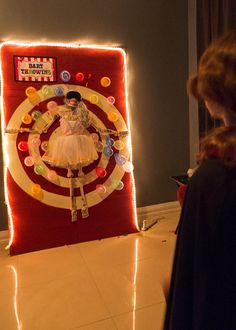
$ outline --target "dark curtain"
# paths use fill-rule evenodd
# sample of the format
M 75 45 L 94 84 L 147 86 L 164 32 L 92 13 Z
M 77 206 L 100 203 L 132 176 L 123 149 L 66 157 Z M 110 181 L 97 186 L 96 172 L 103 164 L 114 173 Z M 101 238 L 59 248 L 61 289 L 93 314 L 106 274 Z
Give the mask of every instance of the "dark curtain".
M 220 35 L 228 30 L 236 29 L 236 0 L 196 0 L 197 18 L 197 55 L 199 59 L 204 51 L 211 42 Z M 199 104 L 199 127 L 200 137 L 204 136 L 209 130 L 220 125 L 219 121 L 211 119 L 207 111 L 206 112 L 203 104 Z

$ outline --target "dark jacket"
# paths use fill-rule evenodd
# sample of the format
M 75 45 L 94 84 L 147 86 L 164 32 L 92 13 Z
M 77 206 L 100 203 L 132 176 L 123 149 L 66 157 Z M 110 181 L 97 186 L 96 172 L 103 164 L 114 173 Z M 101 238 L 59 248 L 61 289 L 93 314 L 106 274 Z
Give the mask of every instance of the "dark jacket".
M 190 180 L 180 218 L 170 289 L 165 319 L 164 330 L 236 330 L 236 171 L 225 167 L 219 159 L 213 158 L 205 161 L 198 169 Z

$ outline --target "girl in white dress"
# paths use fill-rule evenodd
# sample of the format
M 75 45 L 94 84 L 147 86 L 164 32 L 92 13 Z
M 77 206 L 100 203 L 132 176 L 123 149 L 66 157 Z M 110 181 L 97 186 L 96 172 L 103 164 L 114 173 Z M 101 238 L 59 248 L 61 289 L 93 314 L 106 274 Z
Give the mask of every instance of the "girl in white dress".
M 57 167 L 68 168 L 68 176 L 72 175 L 71 170 L 78 169 L 79 171 L 79 176 L 83 174 L 82 167 L 91 163 L 98 158 L 98 155 L 93 142 L 92 138 L 86 129 L 90 124 L 89 112 L 86 106 L 81 99 L 80 93 L 75 91 L 71 91 L 66 94 L 64 107 L 58 109 L 58 115 L 60 118 L 60 130 L 59 134 L 51 144 L 41 159 L 53 166 Z

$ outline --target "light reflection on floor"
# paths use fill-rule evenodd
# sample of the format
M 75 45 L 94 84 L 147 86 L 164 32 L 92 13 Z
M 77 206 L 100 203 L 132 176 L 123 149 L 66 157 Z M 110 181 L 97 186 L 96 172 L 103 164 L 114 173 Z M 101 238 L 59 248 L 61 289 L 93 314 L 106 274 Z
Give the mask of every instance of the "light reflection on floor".
M 173 232 L 176 226 L 179 215 L 178 211 L 168 214 L 149 230 L 135 234 L 67 246 L 9 257 L 4 249 L 5 242 L 0 242 L 0 330 L 70 330 L 74 329 L 87 330 L 161 330 L 165 308 L 165 298 L 163 294 L 163 287 L 170 272 L 176 237 Z

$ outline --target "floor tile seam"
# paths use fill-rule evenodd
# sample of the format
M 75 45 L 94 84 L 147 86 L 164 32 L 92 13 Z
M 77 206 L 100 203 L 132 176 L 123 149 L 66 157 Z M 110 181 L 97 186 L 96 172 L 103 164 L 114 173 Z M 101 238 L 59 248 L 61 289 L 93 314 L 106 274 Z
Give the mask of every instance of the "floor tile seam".
M 65 279 L 74 277 L 74 275 L 78 272 L 74 272 L 76 273 L 71 274 L 58 278 L 51 279 L 29 284 L 23 284 L 23 286 L 20 282 L 20 278 L 18 278 L 18 294 L 21 294 L 21 289 L 22 291 L 27 290 L 34 289 L 35 286 L 41 287 L 43 285 L 50 285 L 50 283 L 55 283 L 55 279 L 57 281 L 62 281 Z M 93 274 L 87 266 L 87 269 L 90 275 L 90 278 L 92 282 L 96 288 L 100 297 L 101 297 L 103 302 L 106 304 L 101 293 L 101 289 L 100 289 L 95 276 Z M 125 278 L 130 285 L 132 285 L 132 280 L 127 276 L 125 276 Z M 8 289 L 9 291 L 9 288 L 4 288 L 1 290 L 3 293 L 7 292 Z M 125 263 L 128 264 L 130 263 Z M 107 310 L 107 305 L 106 308 Z
M 95 282 L 97 282 L 96 280 L 96 276 L 93 276 L 93 274 L 95 274 L 103 272 L 104 268 L 105 267 L 100 266 L 96 266 L 94 267 L 87 263 L 85 259 L 84 260 L 84 261 L 86 264 L 89 271 L 93 277 Z M 118 268 L 123 268 L 124 266 L 127 267 L 128 265 L 132 265 L 134 266 L 136 262 L 133 259 L 132 261 L 126 262 L 119 262 L 112 264 L 111 268 L 108 268 L 115 271 Z M 157 255 L 154 251 L 153 254 L 148 256 L 138 258 L 137 260 L 139 264 L 140 263 L 150 261 L 150 263 L 153 259 L 156 263 L 156 257 Z M 128 276 L 126 276 L 127 280 L 130 282 L 132 282 Z
M 96 321 L 90 322 L 83 325 L 81 325 L 78 327 L 69 328 L 66 330 L 78 330 L 84 328 L 86 326 L 94 325 L 100 322 L 108 320 L 111 320 L 116 329 L 118 330 L 117 326 L 116 326 L 115 322 L 112 317 L 106 317 L 108 318 L 103 318 Z
M 114 271 L 118 268 L 119 268 L 123 269 L 124 265 L 126 267 L 129 265 L 135 266 L 135 261 L 133 261 L 129 262 L 113 264 L 111 269 L 110 267 L 109 269 Z M 91 269 L 91 268 L 88 264 L 88 267 L 95 282 L 97 284 L 96 276 L 92 275 L 95 273 L 96 275 L 98 272 L 102 272 L 104 271 L 100 269 L 102 268 L 100 267 L 96 269 L 96 268 Z M 133 281 L 133 277 L 131 280 L 129 276 L 125 275 L 125 279 L 132 285 Z M 140 261 L 139 259 L 137 260 L 141 262 L 146 261 L 150 259 L 155 259 L 152 257 L 146 257 L 148 258 L 142 258 Z
M 92 265 L 92 268 L 89 261 L 88 263 L 87 260 L 83 253 L 81 253 L 81 256 L 83 260 L 91 274 L 93 277 L 94 270 L 95 272 L 97 267 L 97 270 L 101 269 L 101 268 L 104 262 L 105 263 L 107 264 L 110 261 L 108 261 L 104 259 L 103 258 L 101 266 L 95 266 L 95 269 Z M 122 263 L 118 262 L 112 263 L 112 267 L 115 267 L 120 265 L 132 263 L 130 261 L 128 262 Z M 103 249 L 106 247 L 103 247 L 105 246 L 101 247 Z
M 144 256 L 138 256 L 137 260 L 140 261 L 145 260 L 151 258 L 156 255 L 154 251 L 152 255 Z M 121 264 L 119 260 L 118 262 L 116 262 L 112 263 L 112 266 L 119 266 Z M 87 264 L 88 267 L 91 268 L 91 266 L 87 263 L 86 259 L 82 254 L 82 256 L 84 260 Z M 146 248 L 149 243 L 148 242 L 144 242 L 144 244 Z M 104 259 L 103 259 L 102 263 L 107 263 L 108 261 Z M 132 261 L 126 261 L 125 264 L 133 263 L 132 262 Z M 161 247 L 162 244 L 163 245 L 161 241 L 156 244 L 160 244 L 160 246 L 157 247 Z
M 157 299 L 156 302 L 155 302 L 151 304 L 147 304 L 139 306 L 140 307 L 135 306 L 135 307 L 130 305 L 130 306 L 126 312 L 118 313 L 118 314 L 111 311 L 111 317 L 114 318 L 118 316 L 136 312 L 143 309 L 148 308 L 152 306 L 158 305 L 163 303 L 166 304 L 166 302 L 164 296 L 162 297 L 164 298 Z
M 82 267 L 86 267 L 86 269 L 89 273 L 89 270 L 85 261 L 80 251 L 79 254 L 79 255 L 83 263 L 78 269 L 73 268 L 73 271 L 72 271 L 68 274 L 61 276 L 59 278 L 57 277 L 50 280 L 40 282 L 39 284 L 55 281 L 55 280 L 60 279 L 58 280 L 73 276 L 74 274 L 78 274 L 80 271 L 79 269 Z M 19 273 L 23 271 L 20 269 L 24 269 L 25 267 L 22 263 L 20 259 L 19 258 L 18 261 L 18 269 Z M 72 263 L 71 266 L 73 266 L 76 264 Z M 69 252 L 70 254 L 72 253 L 70 252 Z M 37 284 L 39 283 L 34 283 Z M 20 256 L 18 257 L 20 258 Z
M 106 307 L 107 311 L 108 309 L 109 314 L 111 317 L 111 318 L 116 316 L 116 314 L 113 314 L 112 310 L 110 310 L 109 305 L 105 300 L 103 297 L 102 292 L 98 284 L 97 285 L 95 278 L 94 280 L 95 284 L 101 298 Z M 132 306 L 130 306 L 130 308 L 129 312 L 132 312 Z M 132 283 L 129 279 L 129 282 L 132 286 Z M 94 278 L 93 274 L 92 275 Z
M 107 317 L 98 318 L 96 321 L 91 322 L 92 325 L 93 323 L 96 324 L 98 322 L 109 319 L 113 319 L 112 318 L 110 315 L 109 311 L 104 303 L 103 299 L 103 306 L 106 312 L 109 316 Z M 18 316 L 20 321 L 21 321 L 21 317 L 23 314 L 22 309 L 23 309 L 22 307 L 24 304 L 25 303 L 20 301 L 22 300 L 18 298 Z M 90 322 L 82 325 L 80 325 L 77 327 L 70 328 L 66 328 L 66 330 L 70 330 L 84 328 L 82 327 L 86 326 L 90 324 Z M 97 289 L 97 294 L 99 295 L 100 293 Z M 56 280 L 52 280 L 49 282 L 53 282 Z M 18 291 L 18 295 L 19 297 L 19 293 Z M 13 303 L 13 307 L 14 309 L 14 305 Z M 63 300 L 63 297 L 62 298 Z
M 166 301 L 159 301 L 161 302 L 146 305 L 141 307 L 136 308 L 126 312 L 117 314 L 112 316 L 114 318 L 127 315 L 134 312 L 139 312 L 139 311 L 147 309 L 151 307 L 158 306 L 162 304 L 165 304 L 166 306 Z
M 87 268 L 90 275 L 90 277 L 93 283 L 97 290 L 97 292 L 99 296 L 102 301 L 107 313 L 108 313 L 111 319 L 112 316 L 106 302 L 103 297 L 101 293 L 101 291 L 98 286 L 96 280 L 96 279 L 87 262 L 86 259 L 85 259 L 83 254 L 81 254 L 83 260 L 86 265 Z
M 137 268 L 139 269 L 140 266 L 142 266 L 142 262 L 153 261 L 151 260 L 156 259 L 152 256 L 147 257 L 138 259 L 137 258 L 138 263 Z M 125 265 L 125 266 L 130 265 L 135 265 L 136 262 L 135 261 L 131 261 L 133 262 L 120 263 L 115 266 L 119 266 L 121 267 Z M 130 280 L 128 276 L 125 277 L 129 280 L 129 282 L 134 282 L 133 281 L 133 280 L 131 281 Z M 140 275 L 138 271 L 137 276 Z M 141 265 L 139 263 L 140 261 Z
M 20 277 L 18 280 L 19 283 L 18 286 L 19 289 L 31 289 L 29 288 L 36 286 L 34 285 L 42 287 L 41 286 L 43 285 L 53 283 L 56 281 L 60 281 L 65 279 L 67 278 L 74 277 L 75 274 L 79 272 L 78 271 L 74 271 L 73 273 L 57 278 L 55 278 L 48 280 L 32 283 L 28 285 L 24 285 L 20 284 Z

